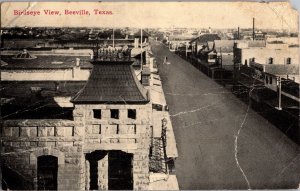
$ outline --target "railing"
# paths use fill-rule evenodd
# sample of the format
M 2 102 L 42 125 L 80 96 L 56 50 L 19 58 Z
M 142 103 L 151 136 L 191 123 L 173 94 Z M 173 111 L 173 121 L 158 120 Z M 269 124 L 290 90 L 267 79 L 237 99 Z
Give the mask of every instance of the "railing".
M 101 48 L 99 49 L 95 49 L 94 52 L 94 61 L 131 61 L 131 49 L 127 48 L 120 49 L 114 48 L 108 49 L 110 48 Z
M 163 126 L 162 129 L 162 134 L 160 138 L 153 138 L 152 151 L 150 158 L 150 163 L 149 167 L 150 171 L 157 173 L 163 173 L 168 174 L 168 163 L 166 151 L 167 141 L 166 130 L 166 126 Z
M 149 170 L 152 172 L 157 173 L 167 173 L 167 169 L 166 160 L 165 150 L 162 138 L 153 138 L 152 151 L 150 158 Z

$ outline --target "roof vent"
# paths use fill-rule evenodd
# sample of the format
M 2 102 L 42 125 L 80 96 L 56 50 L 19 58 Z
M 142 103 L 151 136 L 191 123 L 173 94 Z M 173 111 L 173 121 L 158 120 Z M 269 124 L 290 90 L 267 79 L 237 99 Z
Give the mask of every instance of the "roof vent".
M 34 59 L 38 57 L 31 55 L 30 52 L 29 54 L 25 48 L 23 51 L 24 52 L 22 52 L 18 54 L 11 58 L 16 59 Z
M 76 66 L 79 67 L 80 65 L 80 58 L 76 58 Z

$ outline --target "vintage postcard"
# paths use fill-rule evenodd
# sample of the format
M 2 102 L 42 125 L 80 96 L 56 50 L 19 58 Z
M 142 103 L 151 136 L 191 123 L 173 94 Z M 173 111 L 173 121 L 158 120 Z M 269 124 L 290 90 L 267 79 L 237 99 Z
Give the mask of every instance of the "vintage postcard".
M 298 13 L 288 1 L 266 2 L 243 1 L 225 2 L 208 2 L 1 2 L 1 109 L 0 180 L 2 190 L 157 190 L 298 189 L 300 184 L 299 73 L 299 62 Z

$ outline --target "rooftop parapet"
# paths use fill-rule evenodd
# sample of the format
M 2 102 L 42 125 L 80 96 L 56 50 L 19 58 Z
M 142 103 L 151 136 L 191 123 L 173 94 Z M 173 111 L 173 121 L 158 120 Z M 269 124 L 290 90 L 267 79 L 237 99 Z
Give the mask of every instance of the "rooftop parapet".
M 102 48 L 96 47 L 93 51 L 94 54 L 93 59 L 95 61 L 111 61 L 118 62 L 131 61 L 131 49 L 126 46 L 122 46 L 124 47 L 112 48 L 113 47 L 106 48 Z

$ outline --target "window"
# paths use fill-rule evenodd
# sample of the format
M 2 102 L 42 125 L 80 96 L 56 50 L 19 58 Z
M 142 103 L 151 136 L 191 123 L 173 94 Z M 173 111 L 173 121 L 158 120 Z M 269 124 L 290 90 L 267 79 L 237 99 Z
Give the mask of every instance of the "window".
M 119 134 L 120 133 L 119 124 L 117 124 L 116 129 L 116 134 Z
M 286 64 L 291 64 L 291 58 L 290 57 L 286 59 Z
M 135 119 L 136 119 L 136 110 L 134 109 L 128 109 L 128 118 Z
M 270 75 L 270 79 L 269 80 L 271 85 L 272 83 L 272 77 Z
M 216 55 L 208 55 L 208 59 L 215 59 L 216 57 Z
M 93 117 L 96 119 L 101 119 L 101 110 L 99 109 L 94 109 L 93 112 Z
M 255 62 L 255 58 L 254 57 L 250 60 L 253 62 Z
M 247 65 L 247 60 L 245 60 L 245 64 L 247 67 L 248 63 Z
M 268 64 L 273 64 L 273 58 L 271 56 L 268 60 Z
M 267 75 L 265 80 L 267 85 L 269 82 L 269 80 L 267 79 L 269 79 Z
M 119 119 L 119 110 L 117 109 L 112 109 L 110 110 L 111 114 L 111 118 L 115 119 Z

